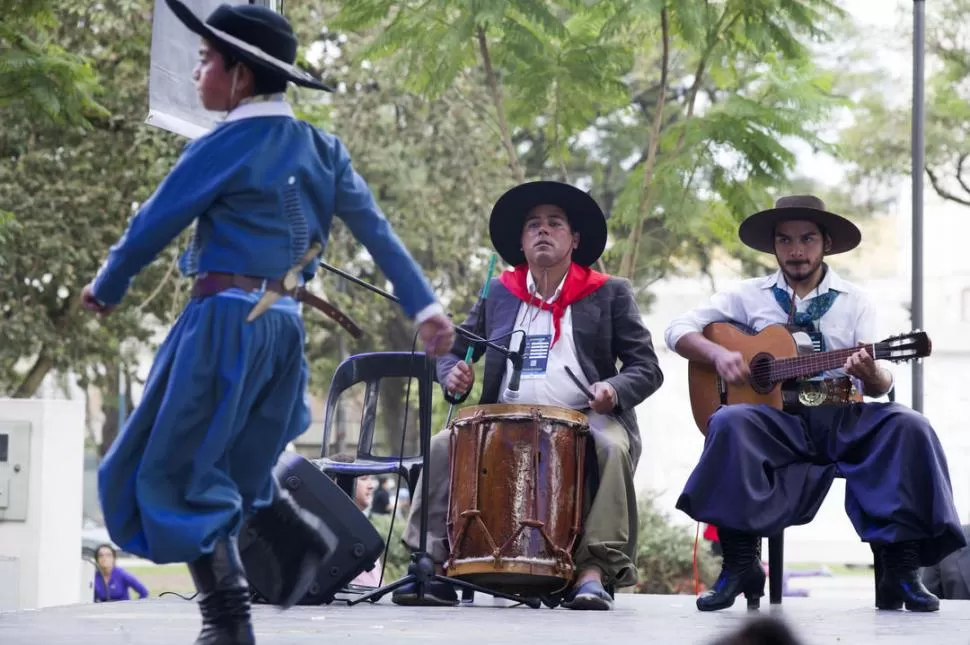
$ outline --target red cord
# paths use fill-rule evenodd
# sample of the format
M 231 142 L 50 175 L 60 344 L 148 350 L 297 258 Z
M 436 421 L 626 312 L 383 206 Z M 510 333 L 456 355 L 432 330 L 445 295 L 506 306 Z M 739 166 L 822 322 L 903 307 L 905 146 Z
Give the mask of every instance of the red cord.
M 700 591 L 699 571 L 698 570 L 697 551 L 698 547 L 700 523 L 698 521 L 695 533 L 695 541 L 693 551 L 693 567 L 694 579 L 695 595 L 699 595 Z

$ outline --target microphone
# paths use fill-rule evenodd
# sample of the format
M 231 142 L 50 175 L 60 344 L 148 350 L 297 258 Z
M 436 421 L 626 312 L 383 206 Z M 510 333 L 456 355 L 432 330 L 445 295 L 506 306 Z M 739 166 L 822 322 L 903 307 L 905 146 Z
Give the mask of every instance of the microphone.
M 512 373 L 508 384 L 503 396 L 504 400 L 511 402 L 519 400 L 519 389 L 524 360 L 522 345 L 523 336 L 519 334 L 515 350 L 510 349 L 508 358 L 512 364 Z

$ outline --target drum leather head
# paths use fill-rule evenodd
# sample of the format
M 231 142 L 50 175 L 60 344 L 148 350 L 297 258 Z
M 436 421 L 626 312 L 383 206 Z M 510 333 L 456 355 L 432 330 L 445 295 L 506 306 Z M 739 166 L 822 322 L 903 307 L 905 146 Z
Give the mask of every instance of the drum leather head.
M 509 420 L 522 419 L 532 419 L 534 412 L 538 412 L 541 418 L 581 427 L 588 431 L 588 417 L 583 413 L 573 409 L 542 405 L 508 404 L 487 404 L 462 408 L 454 417 L 453 425 L 464 425 L 480 415 L 486 417 Z

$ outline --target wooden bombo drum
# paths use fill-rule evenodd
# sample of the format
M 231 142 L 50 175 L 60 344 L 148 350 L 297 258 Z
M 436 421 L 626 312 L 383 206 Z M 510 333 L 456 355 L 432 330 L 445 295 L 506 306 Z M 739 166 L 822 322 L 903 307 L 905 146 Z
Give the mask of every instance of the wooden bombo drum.
M 578 411 L 550 406 L 499 404 L 467 407 L 459 412 L 450 427 L 450 486 L 447 526 L 451 554 L 445 565 L 446 575 L 502 592 L 529 595 L 553 594 L 563 590 L 575 576 L 572 552 L 582 528 L 585 448 L 589 430 L 587 417 Z

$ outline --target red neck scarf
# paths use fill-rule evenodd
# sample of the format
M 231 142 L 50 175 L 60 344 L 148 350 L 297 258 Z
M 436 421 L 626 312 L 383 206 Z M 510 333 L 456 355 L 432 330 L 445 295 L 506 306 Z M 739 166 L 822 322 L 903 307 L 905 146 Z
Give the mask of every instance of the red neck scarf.
M 537 292 L 530 297 L 527 280 L 529 270 L 527 264 L 520 264 L 511 271 L 502 272 L 499 279 L 508 291 L 524 302 L 548 311 L 552 312 L 554 331 L 551 347 L 560 336 L 560 323 L 566 308 L 595 292 L 609 279 L 608 275 L 597 272 L 587 267 L 583 267 L 575 263 L 571 263 L 566 275 L 559 297 L 552 303 L 545 302 Z

